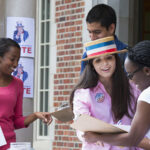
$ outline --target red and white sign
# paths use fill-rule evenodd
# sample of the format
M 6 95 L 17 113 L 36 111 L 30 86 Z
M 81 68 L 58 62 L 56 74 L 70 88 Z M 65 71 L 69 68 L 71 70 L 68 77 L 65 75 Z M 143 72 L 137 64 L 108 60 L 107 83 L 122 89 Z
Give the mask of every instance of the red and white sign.
M 20 58 L 18 65 L 18 66 L 12 74 L 14 76 L 21 79 L 23 81 L 24 85 L 24 97 L 31 98 L 33 98 L 33 92 L 34 76 L 33 78 L 34 72 L 34 63 L 32 58 Z

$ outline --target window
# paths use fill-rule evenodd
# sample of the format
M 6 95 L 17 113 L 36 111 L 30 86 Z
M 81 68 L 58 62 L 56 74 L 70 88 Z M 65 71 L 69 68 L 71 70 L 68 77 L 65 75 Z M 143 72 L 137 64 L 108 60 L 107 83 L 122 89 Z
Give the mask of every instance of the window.
M 50 13 L 51 1 L 49 0 L 39 0 L 38 11 L 39 9 L 38 24 L 38 32 L 40 33 L 37 33 L 38 37 L 38 42 L 37 47 L 38 49 L 37 54 L 38 52 L 37 59 L 37 66 L 38 78 L 37 83 L 38 81 L 37 94 L 38 94 L 37 99 L 38 106 L 37 107 L 37 111 L 45 112 L 49 112 L 50 102 L 50 60 L 50 53 L 51 49 L 50 34 L 51 36 L 50 28 L 51 22 Z M 37 129 L 37 133 L 38 137 L 47 137 L 49 136 L 48 127 L 47 125 L 43 124 L 41 120 L 38 122 Z
M 35 73 L 34 104 L 34 111 L 37 111 L 50 112 L 54 111 L 53 104 L 54 80 L 54 75 L 56 72 L 56 36 L 55 9 L 55 1 L 51 0 L 37 0 L 36 3 L 37 3 L 36 10 L 36 39 L 35 60 Z M 33 136 L 33 145 L 36 150 L 47 150 L 48 146 L 51 150 L 53 143 L 54 139 L 55 124 L 54 120 L 53 123 L 49 126 L 43 124 L 42 121 L 39 120 L 34 123 Z

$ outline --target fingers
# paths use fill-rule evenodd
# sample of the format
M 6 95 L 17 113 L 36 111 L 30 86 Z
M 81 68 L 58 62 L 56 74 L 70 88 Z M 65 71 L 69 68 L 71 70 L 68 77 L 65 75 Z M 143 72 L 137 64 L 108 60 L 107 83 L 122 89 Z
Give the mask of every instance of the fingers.
M 47 125 L 50 125 L 53 120 L 50 114 L 46 114 L 48 115 L 45 115 L 45 120 L 44 120 Z
M 53 120 L 49 112 L 43 112 L 42 116 L 43 114 L 43 122 L 47 124 L 48 125 L 50 125 Z
M 34 113 L 36 117 L 37 118 L 38 118 L 42 120 L 43 122 L 44 123 L 48 125 L 50 125 L 53 119 L 52 118 L 50 113 L 48 112 L 36 112 Z
M 53 120 L 50 114 L 48 117 L 48 120 L 47 125 L 50 125 Z
M 47 123 L 47 125 L 50 125 L 53 120 L 51 117 Z

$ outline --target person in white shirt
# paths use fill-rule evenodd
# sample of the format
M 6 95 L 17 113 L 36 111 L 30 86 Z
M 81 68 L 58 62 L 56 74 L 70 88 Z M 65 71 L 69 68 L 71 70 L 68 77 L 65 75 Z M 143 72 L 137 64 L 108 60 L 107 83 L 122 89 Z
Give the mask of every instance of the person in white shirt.
M 144 143 L 140 142 L 144 137 L 146 134 L 149 139 L 150 137 L 149 131 L 150 129 L 150 116 L 149 118 L 150 112 L 150 41 L 146 40 L 141 42 L 140 42 L 128 51 L 128 56 L 125 61 L 125 67 L 127 74 L 128 78 L 134 82 L 138 88 L 142 91 L 138 99 L 136 111 L 135 115 L 132 122 L 130 131 L 128 133 L 114 134 L 99 134 L 91 132 L 86 132 L 83 136 L 88 143 L 95 143 L 100 141 L 108 143 L 112 145 L 129 146 L 129 147 L 138 145 L 142 147 Z

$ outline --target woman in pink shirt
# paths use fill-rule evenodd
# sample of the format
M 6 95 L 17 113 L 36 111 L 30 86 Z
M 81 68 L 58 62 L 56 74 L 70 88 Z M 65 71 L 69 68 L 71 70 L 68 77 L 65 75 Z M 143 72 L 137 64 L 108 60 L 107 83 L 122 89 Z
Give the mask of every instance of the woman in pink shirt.
M 88 63 L 78 83 L 71 94 L 70 101 L 73 107 L 73 111 L 76 119 L 80 114 L 87 114 L 111 124 L 116 124 L 118 121 L 122 124 L 127 125 L 131 124 L 131 121 L 134 115 L 137 97 L 139 96 L 139 91 L 134 84 L 130 83 L 121 65 L 119 57 L 116 53 L 122 53 L 128 50 L 123 50 L 117 51 L 113 36 L 111 36 L 86 43 L 85 45 L 87 56 L 87 58 L 82 60 L 83 61 L 88 60 Z M 97 149 L 104 150 L 135 150 L 139 149 L 135 147 L 120 147 L 114 146 L 104 143 L 100 145 L 95 143 L 91 144 L 86 142 L 82 136 L 81 132 L 77 131 L 77 135 L 82 142 L 82 150 L 99 150 Z
M 16 140 L 16 135 L 14 131 L 16 129 L 28 127 L 29 125 L 30 124 L 38 118 L 43 120 L 45 123 L 50 124 L 52 120 L 50 114 L 47 112 L 36 112 L 28 116 L 24 117 L 22 114 L 23 87 L 23 83 L 20 79 L 16 78 L 11 75 L 14 70 L 17 66 L 20 58 L 20 46 L 14 41 L 8 38 L 0 38 L 0 127 L 1 127 L 7 142 L 7 145 L 0 147 L 0 150 L 6 150 L 10 147 L 10 142 L 15 142 Z

